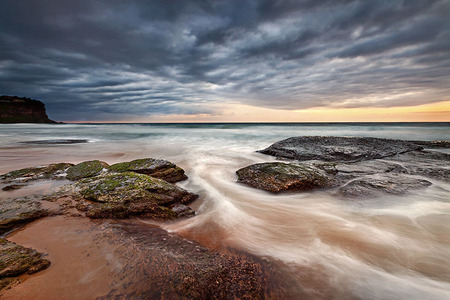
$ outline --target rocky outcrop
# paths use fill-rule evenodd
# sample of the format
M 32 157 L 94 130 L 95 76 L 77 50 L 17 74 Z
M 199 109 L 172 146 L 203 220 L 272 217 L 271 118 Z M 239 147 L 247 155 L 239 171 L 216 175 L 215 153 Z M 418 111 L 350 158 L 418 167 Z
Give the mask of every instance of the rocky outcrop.
M 128 162 L 124 162 L 115 164 L 109 167 L 110 171 L 115 172 L 129 172 L 129 171 L 148 175 L 153 177 L 162 179 L 168 182 L 172 183 L 185 180 L 187 179 L 184 170 L 172 163 L 164 160 L 149 158 L 145 158 L 143 159 L 139 159 Z
M 423 151 L 422 146 L 429 148 L 444 148 L 450 143 L 445 141 L 430 142 L 391 140 L 387 139 L 348 137 L 299 137 L 291 138 L 278 142 L 259 152 L 269 154 L 284 159 L 290 159 L 296 162 L 291 164 L 277 163 L 256 164 L 237 171 L 238 182 L 257 188 L 273 192 L 292 191 L 299 191 L 306 177 L 305 185 L 308 189 L 330 187 L 336 187 L 335 194 L 345 198 L 353 198 L 376 197 L 385 194 L 401 195 L 416 189 L 422 189 L 432 185 L 432 180 L 438 180 L 450 182 L 450 154 L 433 151 Z M 320 184 L 307 184 L 314 174 L 320 174 Z M 300 170 L 308 170 L 307 175 Z M 322 173 L 316 171 L 321 169 Z
M 50 261 L 42 258 L 42 254 L 32 249 L 21 246 L 2 238 L 0 238 L 0 290 L 18 282 L 19 280 L 17 277 L 23 274 L 33 274 L 45 269 L 50 265 Z
M 279 162 L 273 163 L 265 163 L 255 164 L 241 169 L 236 172 L 238 178 L 238 182 L 260 189 L 276 193 L 284 191 L 299 191 L 310 190 L 316 188 L 331 187 L 333 180 L 323 170 L 309 166 L 283 163 Z
M 365 160 L 378 159 L 399 154 L 422 149 L 422 147 L 416 144 L 406 142 L 406 141 L 364 137 L 330 137 L 308 136 L 302 137 L 293 137 L 275 143 L 265 149 L 257 152 L 281 158 L 303 161 L 312 160 L 318 160 L 332 162 L 353 162 Z
M 95 161 L 88 161 L 80 163 L 67 169 L 67 173 L 66 178 L 70 180 L 78 180 L 84 178 L 92 177 L 100 174 L 105 168 L 109 167 L 110 166 L 106 163 L 98 160 L 93 160 Z
M 79 181 L 76 185 L 82 198 L 88 200 L 88 202 L 84 201 L 77 207 L 80 210 L 85 211 L 87 216 L 93 218 L 128 218 L 132 216 L 144 217 L 163 220 L 166 219 L 173 219 L 179 216 L 177 213 L 186 215 L 186 210 L 181 209 L 179 205 L 187 204 L 195 200 L 198 196 L 163 180 L 155 178 L 146 175 L 130 172 L 115 174 L 110 174 L 103 176 L 99 176 Z M 175 206 L 175 210 L 170 209 Z
M 28 98 L 12 96 L 0 96 L 0 123 L 57 123 L 49 119 L 46 113 L 45 106 L 41 101 L 35 100 Z

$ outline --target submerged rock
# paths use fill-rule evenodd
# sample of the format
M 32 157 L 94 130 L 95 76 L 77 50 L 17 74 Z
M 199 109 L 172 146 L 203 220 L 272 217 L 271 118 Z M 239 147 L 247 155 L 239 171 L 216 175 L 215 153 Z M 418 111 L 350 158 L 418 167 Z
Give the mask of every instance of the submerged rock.
M 114 172 L 128 172 L 132 171 L 137 173 L 149 175 L 156 178 L 159 178 L 171 183 L 186 180 L 187 178 L 183 169 L 168 161 L 164 160 L 149 158 L 145 158 L 143 159 L 139 159 L 128 162 L 118 163 L 110 166 L 109 169 Z
M 24 184 L 10 184 L 12 185 L 8 185 L 2 188 L 3 191 L 10 191 L 20 189 L 28 185 Z
M 82 180 L 76 184 L 82 197 L 90 201 L 79 206 L 79 209 L 86 211 L 87 216 L 93 218 L 127 218 L 133 216 L 147 217 L 157 219 L 173 219 L 184 211 L 172 210 L 172 206 L 179 204 L 187 204 L 195 200 L 198 196 L 163 180 L 144 175 L 130 172 L 116 174 L 110 174 Z
M 105 162 L 97 160 L 93 160 L 95 161 L 86 161 L 73 166 L 67 169 L 67 174 L 66 178 L 70 180 L 78 180 L 84 178 L 92 177 L 100 174 L 105 168 L 109 167 L 109 165 Z
M 258 152 L 281 158 L 304 161 L 309 160 L 317 160 L 339 162 L 352 162 L 364 160 L 377 159 L 411 151 L 423 149 L 419 145 L 399 140 L 384 139 L 365 137 L 332 137 L 310 136 L 293 137 L 275 143 L 265 149 Z
M 25 182 L 33 180 L 42 179 L 64 179 L 65 171 L 74 164 L 66 163 L 55 163 L 57 164 L 52 164 L 21 169 L 9 172 L 0 176 L 0 180 L 7 182 L 16 181 L 21 182 Z
M 49 260 L 41 258 L 42 254 L 30 248 L 26 248 L 9 241 L 0 237 L 0 290 L 18 281 L 17 276 L 24 274 L 33 274 L 47 268 L 50 264 Z
M 124 279 L 117 282 L 116 288 L 100 299 L 247 299 L 303 299 L 305 295 L 293 295 L 294 283 L 291 277 L 269 261 L 244 253 L 225 253 L 210 249 L 194 241 L 188 240 L 157 227 L 152 227 L 145 224 L 132 224 L 128 223 L 116 228 L 110 235 L 117 245 L 127 245 L 126 251 L 121 252 L 126 256 L 125 267 L 122 271 Z
M 40 218 L 48 215 L 48 211 L 41 208 L 41 204 L 39 202 L 30 200 L 26 198 L 18 198 L 12 199 L 0 199 L 0 234 L 3 234 L 11 230 L 33 221 Z
M 379 173 L 375 175 L 368 175 L 352 180 L 343 186 L 339 188 L 338 193 L 345 197 L 357 198 L 378 196 L 383 193 L 397 195 L 402 195 L 411 190 L 424 188 L 430 186 L 432 183 L 426 180 L 414 178 L 399 174 L 380 175 Z
M 326 172 L 312 166 L 289 164 L 278 162 L 266 163 L 255 164 L 241 169 L 236 172 L 238 178 L 238 182 L 248 185 L 252 187 L 272 192 L 295 191 L 309 190 L 315 188 L 320 188 L 332 186 L 332 180 L 328 177 Z
M 58 145 L 73 144 L 84 143 L 88 143 L 89 141 L 85 139 L 54 139 L 50 140 L 43 140 L 25 141 L 20 143 L 27 144 L 46 145 Z

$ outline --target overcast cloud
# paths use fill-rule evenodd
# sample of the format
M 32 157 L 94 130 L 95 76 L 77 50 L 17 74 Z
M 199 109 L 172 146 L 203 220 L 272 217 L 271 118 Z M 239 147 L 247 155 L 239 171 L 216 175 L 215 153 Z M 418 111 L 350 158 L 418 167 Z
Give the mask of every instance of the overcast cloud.
M 450 0 L 380 0 L 374 1 L 328 0 L 279 1 L 271 0 L 175 1 L 63 0 L 0 0 L 0 94 L 24 96 L 39 99 L 46 103 L 49 115 L 56 120 L 122 120 L 155 115 L 176 114 L 221 114 L 216 108 L 230 103 L 240 103 L 260 107 L 291 110 L 318 107 L 388 107 L 416 105 L 450 100 Z

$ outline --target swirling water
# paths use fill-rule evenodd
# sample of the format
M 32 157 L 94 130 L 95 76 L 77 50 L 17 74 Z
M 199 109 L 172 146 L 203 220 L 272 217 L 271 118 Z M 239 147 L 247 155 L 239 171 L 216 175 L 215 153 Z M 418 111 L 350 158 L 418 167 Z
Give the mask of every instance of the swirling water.
M 236 183 L 235 170 L 257 162 L 274 161 L 273 157 L 254 152 L 279 140 L 293 136 L 314 135 L 349 136 L 365 136 L 414 140 L 450 140 L 450 123 L 318 124 L 262 124 L 17 124 L 0 126 L 0 173 L 23 167 L 61 161 L 74 163 L 91 159 L 99 159 L 111 163 L 146 157 L 162 158 L 172 161 L 186 170 L 189 180 L 179 184 L 189 190 L 201 194 L 201 200 L 195 204 L 197 217 L 164 226 L 167 230 L 174 231 L 215 247 L 236 247 L 264 257 L 269 257 L 285 263 L 298 282 L 298 287 L 311 298 L 414 299 L 450 299 L 450 184 L 437 180 L 427 189 L 415 191 L 405 196 L 387 196 L 375 199 L 355 200 L 340 199 L 325 191 L 274 195 L 247 187 Z M 59 139 L 87 139 L 90 143 L 65 145 L 25 144 L 21 142 Z

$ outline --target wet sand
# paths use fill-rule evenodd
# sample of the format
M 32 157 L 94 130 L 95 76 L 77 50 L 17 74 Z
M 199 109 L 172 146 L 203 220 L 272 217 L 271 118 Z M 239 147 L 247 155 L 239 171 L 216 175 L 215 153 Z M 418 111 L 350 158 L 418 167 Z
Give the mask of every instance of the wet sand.
M 30 224 L 8 236 L 8 240 L 24 246 L 33 248 L 45 254 L 45 258 L 51 261 L 50 267 L 46 270 L 30 276 L 26 276 L 24 282 L 9 290 L 3 291 L 2 296 L 7 299 L 92 299 L 107 293 L 114 287 L 114 283 L 119 279 L 122 266 L 118 259 L 117 252 L 120 246 L 116 245 L 110 245 L 107 240 L 101 239 L 103 228 L 100 224 L 85 218 L 79 218 L 59 216 L 42 219 Z

